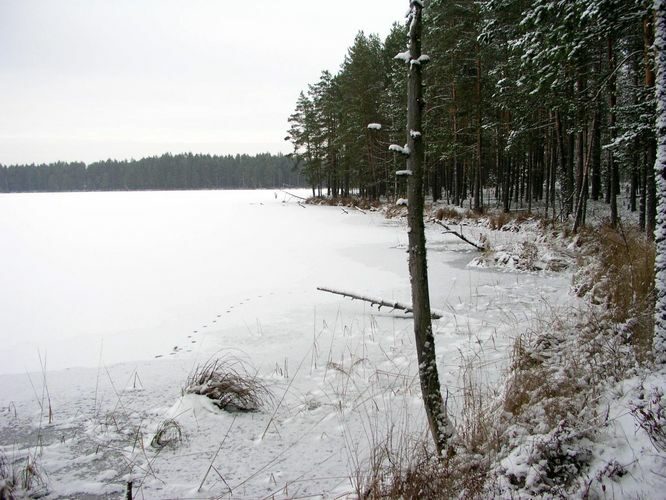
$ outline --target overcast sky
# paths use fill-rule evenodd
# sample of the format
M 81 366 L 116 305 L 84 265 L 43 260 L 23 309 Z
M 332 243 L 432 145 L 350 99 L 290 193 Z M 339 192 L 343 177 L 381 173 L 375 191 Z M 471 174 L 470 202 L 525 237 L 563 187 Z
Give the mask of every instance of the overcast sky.
M 386 37 L 394 21 L 401 21 L 408 8 L 408 0 L 91 0 L 0 0 L 0 164 L 62 161 L 136 158 L 168 152 L 238 153 L 289 152 L 289 146 L 283 140 L 299 92 L 318 79 L 322 69 L 337 71 L 358 30 Z

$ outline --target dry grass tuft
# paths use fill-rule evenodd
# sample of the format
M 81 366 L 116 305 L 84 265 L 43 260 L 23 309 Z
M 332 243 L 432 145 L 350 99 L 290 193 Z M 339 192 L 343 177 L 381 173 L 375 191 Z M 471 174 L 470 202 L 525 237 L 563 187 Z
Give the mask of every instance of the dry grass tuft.
M 575 364 L 560 372 L 553 366 L 537 363 L 527 369 L 518 369 L 514 364 L 506 388 L 503 404 L 503 408 L 512 418 L 541 426 L 552 428 L 564 419 L 577 415 L 581 410 L 577 396 L 585 389 L 582 382 L 586 380 L 579 365 Z M 543 419 L 538 422 L 532 422 L 532 418 L 538 413 L 543 413 Z M 530 360 L 515 360 L 516 364 L 532 360 L 530 355 Z
M 184 438 L 184 432 L 181 425 L 175 419 L 166 419 L 159 424 L 154 436 L 151 441 L 151 447 L 161 450 L 165 448 L 176 448 L 181 444 Z
M 407 216 L 408 208 L 404 205 L 389 205 L 385 207 L 384 216 L 388 219 L 392 219 L 398 217 L 403 217 Z
M 503 211 L 493 212 L 495 213 L 488 214 L 488 225 L 490 229 L 495 230 L 500 230 L 512 219 L 511 214 Z
M 219 408 L 231 412 L 257 412 L 273 400 L 273 395 L 266 385 L 254 374 L 250 373 L 248 367 L 241 359 L 231 356 L 226 356 L 216 359 L 212 359 L 202 365 L 198 366 L 188 379 L 184 392 L 206 396 Z
M 14 497 L 13 493 L 15 484 L 11 468 L 6 456 L 0 450 L 0 500 L 12 500 Z
M 436 212 L 434 216 L 436 220 L 448 220 L 459 221 L 465 216 L 454 208 L 448 207 L 439 207 Z
M 551 316 L 540 320 L 535 329 L 518 337 L 514 344 L 503 400 L 503 408 L 513 421 L 529 422 L 536 427 L 552 429 L 562 421 L 579 418 L 586 410 L 588 399 L 595 398 L 606 380 L 617 381 L 624 377 L 633 364 L 633 357 L 626 352 L 626 338 L 621 331 L 613 330 L 612 324 L 599 317 L 591 309 L 581 313 L 568 311 L 566 316 L 551 311 Z
M 359 208 L 363 210 L 378 209 L 381 205 L 380 200 L 355 197 L 339 197 L 335 198 L 323 197 L 312 197 L 307 199 L 306 203 L 316 205 L 335 206 Z
M 356 496 L 360 499 L 383 499 L 387 498 L 410 499 L 482 498 L 490 460 L 481 455 L 465 454 L 452 454 L 448 457 L 439 459 L 424 439 L 413 444 L 411 449 L 395 450 L 385 443 L 373 450 L 370 469 L 364 474 L 357 474 L 355 481 Z
M 586 257 L 599 258 L 599 266 L 585 268 L 578 277 L 578 296 L 587 296 L 592 303 L 606 306 L 609 319 L 618 324 L 623 324 L 629 333 L 631 342 L 639 358 L 644 360 L 649 358 L 652 344 L 655 296 L 654 289 L 654 271 L 655 249 L 654 243 L 646 239 L 642 233 L 635 229 L 614 229 L 609 226 L 604 226 L 598 229 L 585 231 L 581 236 L 580 244 Z
M 487 486 L 491 464 L 500 447 L 500 437 L 495 400 L 489 396 L 488 389 L 480 383 L 481 370 L 472 360 L 464 360 L 462 370 L 463 404 L 455 435 L 445 456 L 437 456 L 428 434 L 414 434 L 399 426 L 392 425 L 383 439 L 376 442 L 364 467 L 359 467 L 353 479 L 356 494 L 358 498 L 372 499 L 379 498 L 431 499 L 452 498 L 482 498 L 488 494 Z
M 498 404 L 487 389 L 482 386 L 479 380 L 482 369 L 467 359 L 462 366 L 462 408 L 458 426 L 456 430 L 456 440 L 468 454 L 479 454 L 488 458 L 495 456 L 501 446 L 502 423 L 496 418 Z
M 666 399 L 662 390 L 658 388 L 654 388 L 651 394 L 647 397 L 643 394 L 643 399 L 638 403 L 631 404 L 630 410 L 640 428 L 646 432 L 650 440 L 656 449 L 661 452 L 666 452 Z
M 34 458 L 29 455 L 24 461 L 20 460 L 12 464 L 2 452 L 0 452 L 0 499 L 5 500 L 12 500 L 15 498 L 39 498 L 44 496 L 48 493 L 45 476 L 41 469 Z
M 34 458 L 28 457 L 25 462 L 21 467 L 19 471 L 19 479 L 18 483 L 20 488 L 27 492 L 34 492 L 33 497 L 42 496 L 46 489 L 46 481 L 43 473 Z

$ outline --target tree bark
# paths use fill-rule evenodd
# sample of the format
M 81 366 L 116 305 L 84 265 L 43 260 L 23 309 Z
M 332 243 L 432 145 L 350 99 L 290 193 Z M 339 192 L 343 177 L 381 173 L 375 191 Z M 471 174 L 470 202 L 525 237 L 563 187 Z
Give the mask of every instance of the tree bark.
M 585 156 L 583 171 L 581 177 L 580 186 L 577 198 L 577 202 L 575 212 L 575 220 L 573 228 L 573 232 L 576 233 L 580 225 L 584 223 L 585 215 L 585 207 L 587 194 L 589 171 L 593 147 L 593 142 L 588 142 L 588 149 L 586 157 Z M 596 125 L 596 115 L 594 116 L 592 126 L 592 130 Z
M 657 73 L 655 86 L 657 107 L 656 128 L 656 137 L 658 145 L 656 159 L 654 166 L 654 174 L 657 182 L 656 191 L 658 203 L 655 234 L 656 246 L 655 273 L 655 286 L 657 294 L 655 309 L 655 328 L 653 340 L 653 349 L 657 363 L 666 365 L 666 0 L 654 0 L 655 18 L 655 64 Z
M 615 53 L 613 45 L 613 40 L 609 37 L 607 41 L 609 69 L 611 73 L 608 84 L 609 88 L 609 131 L 611 143 L 614 142 L 616 135 L 615 126 L 616 128 L 616 105 L 617 101 L 615 67 L 616 69 Z M 610 221 L 612 227 L 616 227 L 618 222 L 617 189 L 619 184 L 618 173 L 618 166 L 615 161 L 613 149 L 609 149 L 609 169 L 610 177 L 608 190 L 610 190 L 610 208 L 611 212 Z
M 571 186 L 567 173 L 567 160 L 564 143 L 564 131 L 559 110 L 555 112 L 555 119 L 557 143 L 558 159 L 560 170 L 562 210 L 566 210 L 569 200 L 573 194 L 570 190 Z
M 432 329 L 428 282 L 426 248 L 423 214 L 424 203 L 423 184 L 423 169 L 424 147 L 422 131 L 422 112 L 424 104 L 423 100 L 421 50 L 422 18 L 422 2 L 411 0 L 410 5 L 409 51 L 410 55 L 408 90 L 407 141 L 409 152 L 406 168 L 412 172 L 409 182 L 408 195 L 408 214 L 409 266 L 416 346 L 421 388 L 429 426 L 438 454 L 442 454 L 446 449 L 452 430 L 448 418 L 446 405 L 442 397 L 438 375 L 434 338 Z
M 476 45 L 476 102 L 476 167 L 474 177 L 474 211 L 477 213 L 483 213 L 483 203 L 482 188 L 483 184 L 482 175 L 482 138 L 481 85 L 481 72 L 480 49 L 478 42 Z
M 596 125 L 592 131 L 592 140 L 594 144 L 592 162 L 591 187 L 591 197 L 595 202 L 600 198 L 601 190 L 601 132 L 600 121 L 601 115 L 598 104 L 594 114 L 594 118 Z

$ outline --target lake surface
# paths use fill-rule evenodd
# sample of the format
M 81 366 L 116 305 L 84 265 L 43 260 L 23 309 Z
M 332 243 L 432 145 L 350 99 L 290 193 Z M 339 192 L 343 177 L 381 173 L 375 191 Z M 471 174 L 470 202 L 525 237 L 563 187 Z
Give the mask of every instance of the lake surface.
M 319 285 L 337 286 L 408 301 L 409 294 L 405 251 L 406 234 L 381 218 L 331 207 L 304 207 L 283 192 L 267 191 L 221 191 L 16 194 L 0 195 L 0 374 L 39 370 L 44 362 L 48 370 L 167 356 L 202 348 L 205 341 L 233 330 L 233 335 L 261 335 L 276 325 L 312 323 L 318 307 L 339 303 L 338 298 L 314 290 Z

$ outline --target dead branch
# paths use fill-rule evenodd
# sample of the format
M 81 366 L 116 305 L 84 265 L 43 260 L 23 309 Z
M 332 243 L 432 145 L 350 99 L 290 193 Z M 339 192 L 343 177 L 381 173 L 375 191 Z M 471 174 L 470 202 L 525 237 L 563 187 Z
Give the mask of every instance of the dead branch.
M 463 234 L 451 229 L 451 228 L 437 219 L 433 219 L 432 222 L 441 226 L 446 230 L 446 234 L 451 234 L 456 236 L 462 240 L 478 249 L 478 250 L 483 251 L 484 249 L 483 247 L 473 242 L 466 238 Z
M 307 198 L 301 197 L 284 190 L 282 190 L 280 191 L 287 195 L 292 197 L 303 201 L 307 201 Z
M 413 309 L 411 305 L 398 302 L 389 302 L 382 299 L 364 296 L 349 292 L 336 290 L 324 287 L 317 287 L 317 290 L 326 292 L 358 300 L 368 302 L 372 305 L 377 305 L 379 310 L 383 307 L 391 308 L 391 310 L 402 310 L 405 314 L 409 313 L 413 313 Z M 432 319 L 439 319 L 443 316 L 437 312 L 431 311 L 431 315 Z

